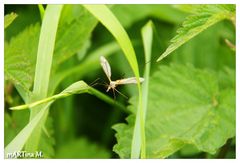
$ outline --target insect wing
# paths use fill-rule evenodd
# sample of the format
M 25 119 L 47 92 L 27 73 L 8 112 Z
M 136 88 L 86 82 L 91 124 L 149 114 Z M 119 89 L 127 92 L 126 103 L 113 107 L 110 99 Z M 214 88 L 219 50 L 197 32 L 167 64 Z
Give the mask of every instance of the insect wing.
M 108 62 L 105 57 L 101 56 L 100 58 L 100 62 L 103 69 L 105 73 L 109 80 L 110 82 L 111 80 L 111 68 Z
M 126 84 L 136 84 L 137 82 L 136 77 L 131 77 L 129 78 L 121 79 L 116 81 L 117 83 L 117 85 Z M 144 78 L 139 78 L 140 82 L 140 83 L 144 81 Z

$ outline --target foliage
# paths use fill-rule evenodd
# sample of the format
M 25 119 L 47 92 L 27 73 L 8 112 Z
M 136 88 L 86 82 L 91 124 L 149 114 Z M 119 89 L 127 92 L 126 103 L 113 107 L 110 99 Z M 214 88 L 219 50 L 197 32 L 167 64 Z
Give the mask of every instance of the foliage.
M 216 75 L 207 71 L 195 69 L 190 66 L 171 65 L 170 67 L 166 66 L 161 66 L 158 72 L 151 77 L 151 84 L 149 89 L 148 110 L 146 120 L 146 130 L 147 158 L 163 158 L 167 157 L 187 144 L 195 145 L 200 150 L 214 154 L 218 148 L 222 146 L 227 140 L 235 135 L 235 101 L 234 103 L 235 93 L 232 87 L 223 90 L 219 89 L 219 85 Z M 128 124 L 118 124 L 113 127 L 117 132 L 118 144 L 113 148 L 122 158 L 129 158 L 130 150 L 129 137 L 131 137 L 134 124 L 135 115 L 130 115 L 127 119 Z M 137 106 L 135 102 L 129 101 L 133 104 L 129 108 L 135 110 Z
M 224 19 L 229 19 L 234 21 L 235 17 L 235 6 L 233 5 L 200 5 L 196 10 L 195 14 L 194 15 L 190 15 L 183 23 L 183 27 L 178 29 L 177 34 L 171 41 L 172 43 L 166 50 L 158 59 L 158 61 L 162 60 L 165 57 L 182 45 L 195 36 L 209 27 Z
M 38 5 L 5 5 L 4 30 L 4 82 L 5 86 L 4 135 L 5 158 L 8 152 L 21 151 L 29 152 L 42 151 L 45 158 L 195 158 L 236 158 L 235 145 L 236 112 L 235 107 L 236 72 L 235 67 L 235 5 L 139 5 Z M 118 86 L 117 90 L 129 97 L 129 101 L 121 96 L 112 99 L 112 93 L 106 92 L 102 85 L 106 85 L 103 71 L 100 69 L 99 56 L 106 56 L 111 66 L 113 80 L 132 76 L 145 78 L 143 84 Z M 161 63 L 155 62 L 158 57 Z M 168 47 L 169 41 L 173 36 L 171 43 Z
M 58 31 L 56 40 L 57 40 L 54 51 L 54 55 L 53 68 L 57 67 L 58 66 L 65 61 L 84 48 L 85 44 L 90 37 L 93 30 L 97 23 L 96 19 L 81 6 L 79 5 L 66 5 L 68 6 L 64 6 L 60 20 L 59 24 L 60 23 Z M 69 18 L 71 15 L 72 17 L 71 12 L 77 11 L 77 15 L 76 13 L 73 18 Z
M 21 87 L 26 91 L 28 91 L 31 87 L 33 82 L 34 76 L 34 71 L 36 59 L 37 47 L 39 36 L 40 27 L 39 24 L 34 24 L 36 25 L 31 25 L 28 27 L 16 37 L 12 38 L 10 42 L 5 42 L 4 47 L 5 52 L 4 59 L 5 62 L 4 67 L 4 73 L 6 80 L 11 80 L 15 85 L 19 85 Z

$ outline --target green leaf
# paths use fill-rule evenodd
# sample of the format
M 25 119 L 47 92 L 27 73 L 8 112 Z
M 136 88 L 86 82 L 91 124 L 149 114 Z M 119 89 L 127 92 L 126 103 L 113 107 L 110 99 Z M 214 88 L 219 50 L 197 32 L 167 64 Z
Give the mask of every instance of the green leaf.
M 59 27 L 57 34 L 56 43 L 54 51 L 53 69 L 54 68 L 56 68 L 62 63 L 84 48 L 86 48 L 85 44 L 90 38 L 91 34 L 97 23 L 97 20 L 81 5 L 68 5 L 63 7 L 63 15 L 61 15 L 61 17 Z M 75 13 L 75 15 L 72 14 Z
M 15 37 L 11 39 L 9 43 L 5 41 L 4 48 L 4 70 L 5 80 L 9 80 L 26 91 L 28 91 L 32 85 L 34 76 L 34 72 L 37 49 L 37 45 L 39 37 L 40 28 L 39 24 L 34 24 L 36 25 L 31 25 L 22 32 Z
M 224 67 L 224 69 L 220 71 L 219 70 L 218 76 L 220 88 L 225 89 L 229 88 L 232 89 L 236 89 L 236 73 L 235 69 L 227 68 L 229 67 Z
M 95 158 L 110 158 L 111 156 L 111 155 L 110 151 L 107 150 L 101 146 L 99 146 L 99 145 L 89 141 L 88 139 L 84 138 L 77 138 L 79 139 L 71 140 L 73 141 L 67 143 L 59 148 L 56 153 L 56 158 L 66 158 L 70 159 L 83 158 L 88 158 L 86 159 Z
M 228 38 L 232 41 L 236 39 L 235 36 L 236 36 L 234 26 L 232 26 L 231 22 L 227 21 L 222 21 L 213 26 L 209 27 L 208 30 L 203 31 L 201 34 L 193 38 L 193 39 L 183 46 L 182 46 L 170 54 L 169 58 L 172 62 L 179 63 L 183 64 L 190 63 L 194 65 L 194 67 L 201 68 L 207 68 L 212 69 L 216 71 L 218 71 L 225 67 L 235 68 L 235 63 L 236 57 L 235 52 L 232 51 L 229 47 L 225 45 L 224 40 L 224 38 Z M 200 45 L 205 45 L 203 46 L 198 46 Z
M 235 93 L 234 89 L 219 89 L 218 79 L 216 75 L 209 71 L 197 69 L 190 66 L 170 65 L 172 66 L 161 66 L 159 70 L 150 79 L 151 83 L 149 88 L 148 109 L 146 120 L 146 148 L 147 158 L 163 158 L 167 157 L 176 151 L 180 149 L 186 144 L 192 144 L 199 150 L 213 154 L 218 149 L 226 143 L 227 139 L 235 136 Z M 131 143 L 129 139 L 132 135 L 135 117 L 135 114 L 131 114 L 127 119 L 128 124 L 118 124 L 112 127 L 117 131 L 116 135 L 118 143 L 115 145 L 113 150 L 118 153 L 121 158 L 129 158 L 130 156 Z M 133 110 L 137 107 L 136 99 L 130 99 L 131 104 L 130 109 Z
M 166 50 L 157 60 L 158 62 L 167 56 L 172 52 L 191 39 L 197 35 L 211 26 L 222 20 L 227 19 L 231 20 L 235 18 L 235 5 L 198 5 L 198 7 L 196 10 L 195 14 L 189 16 L 183 23 L 182 27 L 178 29 L 177 34 L 171 41 L 170 45 Z
M 17 17 L 18 15 L 15 13 L 11 13 L 4 16 L 4 29 L 8 27 Z
M 62 13 L 58 31 L 54 51 L 52 67 L 55 71 L 59 65 L 84 48 L 85 43 L 90 37 L 92 31 L 96 25 L 97 22 L 95 18 L 81 5 L 66 5 L 63 9 L 63 15 Z M 36 58 L 40 29 L 39 23 L 35 25 L 31 25 L 22 32 L 12 39 L 9 43 L 5 42 L 5 53 L 4 57 L 5 63 L 5 79 L 11 80 L 14 84 L 22 87 L 25 91 L 29 91 L 33 83 L 34 74 L 35 70 Z

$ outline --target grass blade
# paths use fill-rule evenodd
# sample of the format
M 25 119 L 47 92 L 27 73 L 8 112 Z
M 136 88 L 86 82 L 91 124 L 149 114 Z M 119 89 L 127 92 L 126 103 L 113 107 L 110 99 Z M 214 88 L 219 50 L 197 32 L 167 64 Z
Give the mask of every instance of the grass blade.
M 135 125 L 140 125 L 140 126 L 144 131 L 144 122 L 142 101 L 142 93 L 140 84 L 139 79 L 139 72 L 138 65 L 135 52 L 131 42 L 126 32 L 120 23 L 109 9 L 104 5 L 84 5 L 84 7 L 96 17 L 111 33 L 115 38 L 119 44 L 123 51 L 133 71 L 135 76 L 137 79 L 137 83 L 139 95 L 139 103 L 138 112 L 140 112 L 139 118 L 141 123 Z M 145 144 L 143 139 L 145 136 L 138 135 L 138 136 L 141 140 L 141 144 L 134 140 L 135 138 L 134 136 L 132 141 L 133 143 L 131 155 L 131 158 L 139 158 L 139 156 L 141 148 L 145 148 Z M 146 156 L 142 156 L 143 159 Z
M 42 117 L 45 117 L 48 112 L 45 112 L 48 110 L 49 104 L 42 108 L 42 109 L 28 124 L 24 127 L 12 141 L 8 144 L 4 150 L 4 157 L 7 158 L 9 153 L 13 153 L 17 151 L 21 151 L 24 145 L 30 137 L 32 134 L 32 133 L 36 127 L 42 119 Z
M 50 105 L 55 101 L 53 100 L 49 100 L 48 102 L 42 105 L 41 109 L 36 115 L 18 134 L 6 147 L 4 151 L 4 155 L 6 159 L 7 158 L 7 154 L 10 153 L 16 152 L 17 151 L 21 151 L 24 145 L 32 135 L 33 131 L 38 127 L 42 120 L 46 117 L 48 113 L 48 109 Z M 73 84 L 64 90 L 62 93 L 64 93 L 68 92 L 68 94 L 71 94 L 71 92 L 79 93 L 83 93 L 87 91 L 89 88 L 87 84 L 82 81 L 80 81 Z
M 104 5 L 84 5 L 84 7 L 96 17 L 111 33 L 115 38 L 119 44 L 123 51 L 136 77 L 139 78 L 139 74 L 138 65 L 135 52 L 131 42 L 128 35 L 120 23 L 110 10 Z
M 52 61 L 54 48 L 57 29 L 60 16 L 62 8 L 62 5 L 48 5 L 45 11 L 41 29 L 39 43 L 38 47 L 37 58 L 34 83 L 33 92 L 33 93 L 30 99 L 30 102 L 38 100 L 47 97 L 50 76 Z M 38 149 L 38 146 L 41 133 L 42 125 L 44 125 L 47 116 L 44 117 L 46 118 L 41 118 L 41 120 L 36 128 L 32 133 L 27 142 L 25 148 L 27 151 L 34 152 Z M 42 107 L 39 107 L 35 108 L 31 108 L 30 117 L 30 121 L 37 115 L 40 110 L 42 110 Z M 46 109 L 46 113 L 47 111 L 49 109 Z
M 41 20 L 43 20 L 45 10 L 42 4 L 38 4 L 38 6 L 40 14 Z
M 145 68 L 144 75 L 145 82 L 143 84 L 143 89 L 142 87 L 143 95 L 143 105 L 144 115 L 146 116 L 147 111 L 148 95 L 149 77 L 150 77 L 151 57 L 152 49 L 153 31 L 153 25 L 152 21 L 150 21 L 142 28 L 141 33 L 143 40 L 144 50 L 146 66 Z
M 148 62 L 151 60 L 151 52 L 153 32 L 152 27 L 152 22 L 150 21 L 142 28 L 141 33 L 143 41 L 145 58 L 146 65 L 144 75 L 144 79 L 142 96 L 143 102 L 142 101 L 143 107 L 143 109 L 138 109 L 137 116 L 135 122 L 134 130 L 133 134 L 132 148 L 132 152 L 130 153 L 134 153 L 134 149 L 133 147 L 140 148 L 139 145 L 140 143 L 141 145 L 141 158 L 146 158 L 146 152 L 145 129 L 145 119 L 147 110 L 148 96 L 149 74 L 150 76 L 150 65 L 152 65 Z M 132 155 L 132 158 L 137 158 L 137 152 L 136 155 Z
M 33 92 L 39 99 L 43 98 L 47 96 L 48 89 L 48 85 L 50 76 L 52 62 L 52 58 L 54 49 L 56 34 L 59 20 L 62 7 L 62 5 L 48 5 L 46 9 L 44 18 L 42 24 L 39 43 L 38 48 L 37 60 L 36 67 L 35 75 Z
M 150 21 L 142 28 L 141 32 L 143 40 L 144 49 L 145 59 L 145 63 L 146 63 L 144 75 L 145 82 L 144 82 L 142 87 L 143 91 L 143 111 L 142 115 L 143 119 L 143 125 L 142 125 L 144 128 L 141 129 L 141 132 L 144 132 L 144 133 L 140 134 L 144 136 L 144 138 L 141 139 L 144 140 L 144 146 L 145 148 L 142 148 L 141 152 L 141 156 L 145 156 L 143 157 L 146 158 L 146 144 L 145 146 L 146 141 L 145 138 L 145 121 L 147 112 L 148 100 L 148 91 L 150 71 L 151 64 L 150 59 L 151 61 L 151 54 L 153 34 L 152 22 Z
M 64 98 L 75 94 L 86 93 L 88 93 L 97 97 L 110 104 L 119 108 L 125 112 L 128 113 L 130 113 L 130 111 L 126 109 L 126 107 L 120 103 L 114 100 L 108 96 L 97 90 L 89 86 L 84 82 L 83 81 L 80 81 L 76 82 L 71 85 L 70 86 L 60 93 L 47 98 L 31 103 L 9 108 L 12 110 L 21 110 L 31 108 L 38 106 L 42 104 L 47 104 L 45 103 L 53 102 L 58 99 Z

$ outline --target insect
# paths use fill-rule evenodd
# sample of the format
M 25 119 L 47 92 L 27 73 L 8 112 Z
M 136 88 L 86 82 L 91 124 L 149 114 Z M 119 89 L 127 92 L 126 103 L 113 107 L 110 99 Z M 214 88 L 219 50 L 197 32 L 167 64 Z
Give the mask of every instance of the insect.
M 123 79 L 121 79 L 114 81 L 111 80 L 111 68 L 108 62 L 105 57 L 101 56 L 100 58 L 100 62 L 103 69 L 109 81 L 110 82 L 106 91 L 107 92 L 111 89 L 113 90 L 114 96 L 115 98 L 115 92 L 114 92 L 115 90 L 120 94 L 126 97 L 126 96 L 119 92 L 116 88 L 118 85 L 131 84 L 137 84 L 137 80 L 136 77 L 132 77 Z M 144 78 L 139 78 L 140 82 L 140 83 L 144 81 Z

